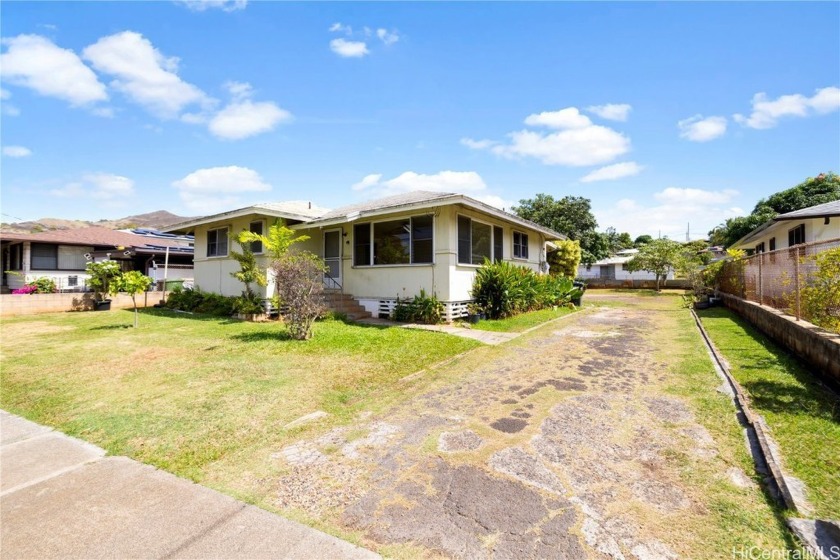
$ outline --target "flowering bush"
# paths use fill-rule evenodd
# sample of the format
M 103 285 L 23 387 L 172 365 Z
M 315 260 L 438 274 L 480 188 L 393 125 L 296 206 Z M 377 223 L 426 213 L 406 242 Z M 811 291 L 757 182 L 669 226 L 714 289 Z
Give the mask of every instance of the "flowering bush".
M 22 287 L 12 291 L 13 294 L 52 293 L 56 292 L 56 285 L 53 279 L 46 277 L 41 277 L 29 282 L 28 282 Z
M 21 288 L 16 289 L 11 292 L 12 294 L 25 295 L 35 293 L 37 292 L 37 286 L 28 284 Z

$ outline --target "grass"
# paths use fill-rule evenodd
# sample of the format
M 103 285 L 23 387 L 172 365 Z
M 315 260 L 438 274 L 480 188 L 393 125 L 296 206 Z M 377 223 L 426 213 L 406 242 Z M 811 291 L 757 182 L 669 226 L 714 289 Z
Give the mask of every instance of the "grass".
M 563 307 L 556 309 L 546 309 L 520 314 L 509 318 L 494 320 L 484 320 L 470 326 L 473 330 L 478 330 L 500 332 L 522 332 L 546 322 L 569 314 L 576 310 Z
M 124 328 L 132 323 L 132 312 L 48 314 L 2 321 L 1 408 L 100 445 L 113 455 L 125 455 L 197 481 L 226 479 L 223 485 L 239 486 L 228 477 L 245 475 L 241 467 L 256 455 L 262 458 L 304 434 L 312 425 L 285 431 L 282 426 L 303 415 L 321 409 L 331 414 L 319 427 L 349 423 L 360 411 L 376 411 L 410 396 L 411 384 L 397 382 L 406 375 L 477 346 L 478 342 L 433 332 L 354 325 L 335 320 L 316 323 L 314 339 L 304 342 L 289 340 L 281 325 L 249 323 L 196 315 L 177 314 L 163 310 L 143 310 L 138 329 Z
M 712 308 L 697 312 L 712 341 L 728 362 L 733 375 L 749 395 L 753 409 L 764 417 L 781 449 L 784 466 L 789 473 L 803 481 L 808 489 L 808 498 L 815 507 L 817 517 L 840 519 L 840 398 L 824 387 L 797 360 L 774 344 L 737 315 L 724 308 Z

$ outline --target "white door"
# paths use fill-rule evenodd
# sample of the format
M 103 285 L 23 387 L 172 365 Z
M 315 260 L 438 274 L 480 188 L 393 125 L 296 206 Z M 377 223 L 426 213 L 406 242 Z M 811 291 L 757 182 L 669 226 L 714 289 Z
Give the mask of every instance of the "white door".
M 324 283 L 326 288 L 336 289 L 341 288 L 341 254 L 342 230 L 326 230 L 323 235 L 324 245 L 324 259 L 326 267 L 326 272 L 324 276 Z

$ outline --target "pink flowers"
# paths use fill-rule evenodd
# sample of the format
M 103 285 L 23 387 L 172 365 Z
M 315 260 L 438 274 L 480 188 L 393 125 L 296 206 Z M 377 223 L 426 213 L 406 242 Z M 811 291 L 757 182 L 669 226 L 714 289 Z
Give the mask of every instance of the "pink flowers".
M 12 294 L 25 295 L 31 294 L 38 291 L 38 285 L 31 284 L 11 291 Z

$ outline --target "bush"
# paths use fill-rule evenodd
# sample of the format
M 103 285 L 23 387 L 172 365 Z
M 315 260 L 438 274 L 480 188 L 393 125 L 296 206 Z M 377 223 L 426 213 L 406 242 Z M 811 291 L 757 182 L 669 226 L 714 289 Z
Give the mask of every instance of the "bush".
M 580 291 L 574 287 L 572 279 L 561 276 L 539 275 L 531 269 L 504 261 L 493 263 L 486 261 L 484 265 L 478 269 L 473 284 L 472 295 L 477 305 L 484 309 L 490 319 L 499 319 L 520 313 L 569 303 L 573 297 L 580 295 Z
M 184 289 L 180 287 L 176 287 L 169 295 L 165 304 L 167 308 L 190 312 L 200 313 L 218 316 L 231 316 L 234 312 L 234 307 L 236 298 L 223 296 L 213 293 L 203 292 L 197 289 Z
M 840 247 L 818 253 L 810 258 L 816 263 L 817 269 L 810 280 L 810 284 L 802 289 L 802 301 L 804 314 L 815 324 L 831 331 L 840 333 Z
M 241 296 L 234 298 L 233 305 L 234 312 L 237 313 L 247 315 L 256 315 L 266 313 L 261 299 L 256 294 L 252 293 L 249 295 L 244 294 Z
M 438 300 L 435 295 L 428 296 L 423 288 L 420 293 L 411 300 L 401 300 L 398 298 L 393 314 L 394 320 L 404 322 L 415 322 L 427 324 L 436 324 L 441 322 L 443 318 L 444 308 L 443 303 Z
M 297 340 L 306 340 L 312 337 L 312 325 L 317 318 L 326 311 L 323 294 L 323 276 L 325 269 L 324 261 L 311 253 L 303 252 L 276 260 L 272 266 L 278 295 L 282 304 L 289 309 L 284 316 L 290 335 Z
M 94 291 L 95 299 L 100 300 L 112 292 L 112 284 L 117 282 L 122 273 L 120 265 L 117 261 L 108 260 L 97 262 L 88 262 L 86 265 L 86 272 L 91 277 L 87 279 L 87 285 Z

